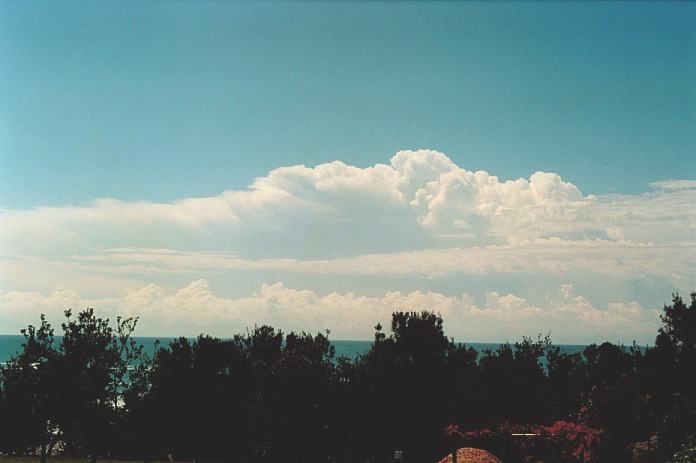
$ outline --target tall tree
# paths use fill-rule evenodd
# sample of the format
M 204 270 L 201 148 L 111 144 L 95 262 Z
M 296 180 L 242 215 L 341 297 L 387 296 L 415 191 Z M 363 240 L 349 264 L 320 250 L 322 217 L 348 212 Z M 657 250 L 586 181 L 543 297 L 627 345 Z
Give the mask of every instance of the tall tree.
M 65 312 L 67 321 L 62 324 L 63 336 L 60 348 L 59 367 L 61 372 L 60 393 L 64 401 L 59 420 L 68 448 L 72 453 L 88 454 L 93 462 L 110 451 L 115 424 L 123 412 L 121 398 L 128 385 L 128 367 L 139 361 L 142 354 L 142 346 L 138 346 L 131 336 L 138 321 L 134 318 L 122 319 L 118 317 L 114 328 L 110 325 L 109 320 L 97 317 L 92 308 L 79 312 L 75 319 L 70 310 Z
M 425 312 L 397 312 L 392 315 L 392 334 L 387 337 L 382 331 L 381 324 L 376 327 L 375 340 L 371 350 L 360 359 L 356 373 L 356 394 L 360 403 L 360 414 L 356 421 L 362 425 L 357 431 L 358 442 L 363 442 L 372 454 L 381 460 L 390 457 L 395 450 L 403 450 L 406 460 L 425 461 L 434 459 L 446 420 L 445 409 L 448 399 L 448 383 L 447 358 L 453 344 L 444 334 L 442 318 L 437 314 Z
M 299 463 L 323 461 L 333 453 L 335 431 L 338 419 L 334 411 L 335 370 L 333 360 L 336 351 L 329 341 L 328 336 L 320 333 L 315 336 L 307 333 L 288 333 L 281 356 L 272 368 L 273 385 L 268 401 L 269 408 L 274 411 L 270 427 L 272 439 L 268 444 L 274 448 L 271 461 L 287 460 Z
M 661 389 L 662 393 L 667 393 L 671 399 L 671 405 L 665 417 L 660 441 L 665 453 L 670 453 L 678 447 L 680 441 L 684 440 L 689 433 L 696 429 L 696 293 L 691 293 L 691 298 L 689 306 L 678 294 L 673 295 L 672 304 L 664 306 L 661 318 L 663 325 L 660 329 L 656 341 L 655 354 L 656 358 L 670 357 L 674 359 L 670 364 L 670 376 L 662 379 L 665 383 Z
M 243 462 L 248 460 L 252 445 L 249 424 L 253 379 L 251 366 L 239 340 L 224 340 L 202 335 L 192 342 L 183 337 L 156 351 L 149 376 L 150 388 L 145 397 L 148 418 L 153 434 L 154 447 L 150 450 L 153 458 L 163 458 L 170 454 L 176 459 Z
M 41 463 L 45 462 L 59 436 L 59 429 L 56 421 L 57 409 L 61 401 L 56 384 L 57 375 L 56 362 L 58 353 L 54 347 L 54 331 L 42 314 L 41 323 L 38 327 L 31 325 L 21 331 L 25 339 L 20 353 L 10 359 L 5 366 L 0 367 L 0 449 L 12 453 L 32 452 L 38 448 L 41 458 Z

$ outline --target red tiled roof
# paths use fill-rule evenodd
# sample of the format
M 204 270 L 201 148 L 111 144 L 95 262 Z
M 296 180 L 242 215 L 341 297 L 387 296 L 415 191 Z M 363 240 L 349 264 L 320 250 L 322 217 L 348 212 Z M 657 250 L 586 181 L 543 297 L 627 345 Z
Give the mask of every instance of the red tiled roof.
M 461 448 L 457 450 L 457 463 L 502 463 L 500 460 L 485 450 L 473 448 Z M 437 463 L 452 463 L 452 455 L 449 454 Z

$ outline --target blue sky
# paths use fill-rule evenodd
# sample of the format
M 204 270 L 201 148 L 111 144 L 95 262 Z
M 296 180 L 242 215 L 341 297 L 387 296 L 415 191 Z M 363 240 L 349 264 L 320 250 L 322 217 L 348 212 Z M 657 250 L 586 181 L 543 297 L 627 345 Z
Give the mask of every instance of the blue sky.
M 695 175 L 696 119 L 696 6 L 689 3 L 605 3 L 343 2 L 4 2 L 0 25 L 0 99 L 1 207 L 10 208 L 81 203 L 97 197 L 162 200 L 215 194 L 229 188 L 241 188 L 278 165 L 313 164 L 339 159 L 360 166 L 372 165 L 399 149 L 433 148 L 447 153 L 457 163 L 473 170 L 483 169 L 508 179 L 540 169 L 554 171 L 578 185 L 583 191 L 629 193 L 644 191 L 648 182 Z
M 0 22 L 0 332 L 14 332 L 41 312 L 58 313 L 65 305 L 102 307 L 107 313 L 143 315 L 143 334 L 221 334 L 263 321 L 295 329 L 332 328 L 339 338 L 371 338 L 370 328 L 392 310 L 430 308 L 444 312 L 452 334 L 469 341 L 496 341 L 553 329 L 562 342 L 653 340 L 658 310 L 672 292 L 696 290 L 691 264 L 696 252 L 696 7 L 690 2 L 518 2 L 5 2 Z

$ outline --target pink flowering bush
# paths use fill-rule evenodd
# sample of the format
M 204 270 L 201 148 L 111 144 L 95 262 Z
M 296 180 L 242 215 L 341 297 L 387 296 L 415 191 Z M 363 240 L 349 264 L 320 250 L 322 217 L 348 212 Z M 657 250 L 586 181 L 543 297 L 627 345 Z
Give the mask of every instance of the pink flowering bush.
M 445 430 L 446 435 L 464 445 L 487 449 L 504 459 L 528 462 L 548 462 L 561 461 L 565 463 L 597 463 L 596 451 L 602 437 L 602 431 L 580 424 L 563 421 L 558 421 L 549 426 L 527 426 L 508 423 L 502 423 L 493 429 L 484 428 L 471 431 L 462 431 L 455 425 L 448 426 Z
M 601 438 L 602 431 L 580 424 L 563 421 L 557 421 L 553 425 L 542 428 L 541 434 L 546 437 L 555 444 L 562 461 L 575 461 L 583 463 L 589 463 L 594 461 L 595 451 Z

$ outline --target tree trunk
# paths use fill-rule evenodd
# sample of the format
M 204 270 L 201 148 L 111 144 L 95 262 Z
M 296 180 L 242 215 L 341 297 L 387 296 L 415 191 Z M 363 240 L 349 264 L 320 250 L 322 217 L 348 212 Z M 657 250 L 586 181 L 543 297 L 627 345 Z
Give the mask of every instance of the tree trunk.
M 97 457 L 96 453 L 92 453 L 90 456 L 90 459 L 91 463 L 97 463 Z
M 46 463 L 47 457 L 47 446 L 46 444 L 42 444 L 41 446 L 40 463 Z

